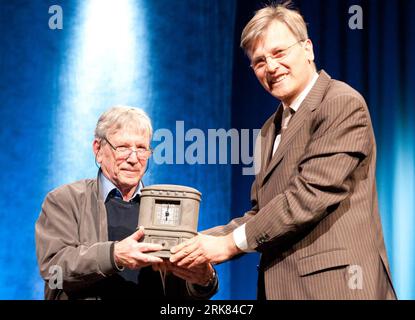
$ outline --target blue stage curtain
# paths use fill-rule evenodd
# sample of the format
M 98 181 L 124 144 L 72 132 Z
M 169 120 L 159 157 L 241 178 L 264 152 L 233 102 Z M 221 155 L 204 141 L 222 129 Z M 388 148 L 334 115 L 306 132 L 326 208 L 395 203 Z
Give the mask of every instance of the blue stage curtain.
M 113 104 L 127 104 L 140 107 L 147 111 L 153 120 L 154 129 L 169 129 L 174 135 L 174 159 L 180 159 L 179 148 L 186 148 L 192 142 L 184 142 L 177 134 L 182 123 L 185 131 L 198 128 L 207 135 L 208 129 L 259 129 L 279 103 L 263 90 L 249 67 L 249 62 L 239 47 L 239 37 L 244 26 L 264 1 L 220 0 L 138 0 L 114 1 L 108 0 L 40 1 L 2 0 L 0 4 L 0 163 L 1 167 L 0 210 L 0 299 L 42 299 L 43 283 L 39 275 L 35 256 L 34 225 L 47 192 L 64 183 L 87 177 L 94 177 L 96 170 L 91 148 L 95 123 L 99 114 Z M 352 1 L 297 0 L 296 4 L 305 16 L 315 48 L 317 66 L 324 69 L 333 77 L 347 82 L 361 92 L 368 102 L 376 135 L 378 150 L 378 193 L 386 244 L 394 282 L 400 299 L 415 299 L 414 259 L 415 193 L 414 107 L 415 69 L 413 57 L 415 42 L 414 1 L 388 1 L 384 0 Z M 200 230 L 224 223 L 248 210 L 252 176 L 243 176 L 241 165 L 203 164 L 159 164 L 154 158 L 145 177 L 145 184 L 170 183 L 189 185 L 203 192 L 199 224 Z M 258 254 L 249 254 L 235 261 L 218 266 L 221 289 L 214 299 L 255 299 L 256 289 Z M 49 30 L 49 7 L 57 4 L 63 8 L 63 30 Z M 360 5 L 363 10 L 363 30 L 351 30 L 348 25 L 351 5 Z
M 39 275 L 35 256 L 34 225 L 47 192 L 60 185 L 79 179 L 95 176 L 97 171 L 91 149 L 94 127 L 100 113 L 114 104 L 126 104 L 143 108 L 152 117 L 154 130 L 167 129 L 176 134 L 176 121 L 183 121 L 184 130 L 198 128 L 206 134 L 208 129 L 230 128 L 233 30 L 235 1 L 179 1 L 110 0 L 66 1 L 18 1 L 0 1 L 0 100 L 1 186 L 0 195 L 0 299 L 41 299 L 43 295 L 43 283 Z M 168 183 L 189 185 L 202 191 L 199 225 L 200 230 L 227 222 L 230 218 L 231 165 L 216 165 L 158 164 L 153 160 L 144 179 L 145 184 Z M 231 298 L 230 283 L 231 279 L 230 264 L 217 266 L 222 288 L 215 299 Z M 63 8 L 63 30 L 49 30 L 49 7 L 56 4 Z M 191 144 L 182 140 L 173 143 L 184 148 Z

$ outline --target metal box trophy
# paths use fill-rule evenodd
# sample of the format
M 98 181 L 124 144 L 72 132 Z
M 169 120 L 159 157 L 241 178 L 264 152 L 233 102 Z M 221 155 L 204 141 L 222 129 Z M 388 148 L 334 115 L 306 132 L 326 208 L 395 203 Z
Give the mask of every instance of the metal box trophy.
M 161 251 L 149 253 L 162 258 L 169 258 L 171 248 L 187 239 L 191 238 L 197 234 L 198 217 L 201 198 L 201 193 L 196 189 L 184 186 L 176 185 L 152 185 L 141 189 L 141 195 L 138 225 L 145 227 L 145 233 L 144 242 L 161 244 L 163 248 Z

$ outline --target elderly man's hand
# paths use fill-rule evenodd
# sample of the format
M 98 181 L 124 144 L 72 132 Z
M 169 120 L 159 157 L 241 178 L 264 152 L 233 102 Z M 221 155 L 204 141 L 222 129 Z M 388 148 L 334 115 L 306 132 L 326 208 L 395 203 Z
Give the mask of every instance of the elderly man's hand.
M 145 253 L 152 252 L 161 250 L 162 246 L 158 244 L 154 244 L 141 242 L 137 242 L 144 236 L 144 228 L 140 227 L 135 233 L 119 242 L 115 243 L 114 250 L 114 256 L 115 262 L 118 267 L 124 267 L 130 269 L 137 269 L 146 266 L 163 262 L 162 259 Z
M 180 267 L 171 263 L 170 261 L 166 259 L 160 264 L 153 265 L 153 270 L 157 271 L 161 270 L 165 272 L 171 272 L 176 276 L 187 281 L 187 282 L 203 286 L 208 285 L 214 277 L 214 270 L 211 264 L 207 263 L 201 264 L 197 266 L 189 268 L 185 267 Z
M 241 252 L 234 242 L 232 233 L 228 234 L 229 235 L 219 237 L 200 234 L 176 246 L 171 249 L 172 256 L 170 258 L 170 262 L 171 262 L 179 267 L 184 267 L 191 268 L 208 263 L 216 264 L 227 260 L 231 258 L 235 255 Z

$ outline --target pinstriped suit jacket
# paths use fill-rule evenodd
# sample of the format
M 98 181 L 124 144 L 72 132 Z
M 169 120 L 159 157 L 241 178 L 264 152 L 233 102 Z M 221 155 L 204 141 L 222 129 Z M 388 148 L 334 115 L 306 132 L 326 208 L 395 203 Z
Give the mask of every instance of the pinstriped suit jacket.
M 272 150 L 275 137 L 280 129 L 282 106 L 267 121 L 262 128 L 259 140 L 261 147 L 260 169 L 253 184 L 251 193 L 252 209 L 242 217 L 232 220 L 228 225 L 216 227 L 206 232 L 215 235 L 226 234 L 246 222 L 246 234 L 249 247 L 261 252 L 258 287 L 258 296 L 270 299 L 392 299 L 396 298 L 391 279 L 378 209 L 375 177 L 376 149 L 373 130 L 366 103 L 360 94 L 345 83 L 331 79 L 327 73 L 321 71 L 318 80 L 290 122 L 282 137 L 276 153 L 272 156 Z

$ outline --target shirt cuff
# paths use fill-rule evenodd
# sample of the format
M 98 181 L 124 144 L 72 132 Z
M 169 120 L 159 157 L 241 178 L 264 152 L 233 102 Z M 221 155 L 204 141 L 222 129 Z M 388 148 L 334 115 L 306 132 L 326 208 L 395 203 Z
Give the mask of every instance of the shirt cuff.
M 203 286 L 204 285 L 199 285 L 190 283 L 186 281 L 186 286 L 189 293 L 194 299 L 208 299 L 214 295 L 218 290 L 218 278 L 217 274 L 215 270 L 213 270 L 213 274 L 212 279 L 210 279 L 208 284 Z
M 233 231 L 233 237 L 235 244 L 238 248 L 244 252 L 255 252 L 255 250 L 249 248 L 248 246 L 245 229 L 246 224 L 244 224 L 240 226 Z

